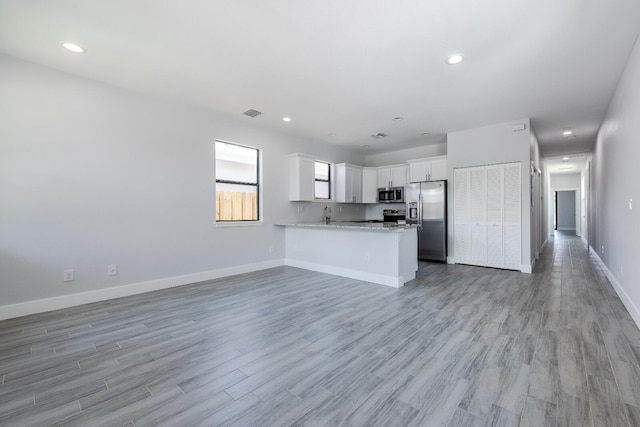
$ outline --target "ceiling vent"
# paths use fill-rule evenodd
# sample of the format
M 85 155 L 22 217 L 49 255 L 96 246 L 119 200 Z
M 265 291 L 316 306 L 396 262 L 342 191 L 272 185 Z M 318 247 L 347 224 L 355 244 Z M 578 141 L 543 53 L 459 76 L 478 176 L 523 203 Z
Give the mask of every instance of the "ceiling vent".
M 254 109 L 249 109 L 242 114 L 244 115 L 253 118 L 257 117 L 257 116 L 262 114 L 261 112 Z
M 370 135 L 372 137 L 378 139 L 380 139 L 388 137 L 388 135 L 382 132 L 377 132 L 379 133 L 374 133 Z

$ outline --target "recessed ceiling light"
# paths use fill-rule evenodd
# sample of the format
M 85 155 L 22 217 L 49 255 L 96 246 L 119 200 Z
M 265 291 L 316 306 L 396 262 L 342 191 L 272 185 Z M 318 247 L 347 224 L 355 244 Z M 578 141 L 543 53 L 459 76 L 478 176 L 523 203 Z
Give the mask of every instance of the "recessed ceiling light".
M 365 145 L 367 144 L 363 145 L 362 144 L 362 148 L 369 148 L 369 145 Z
M 283 120 L 285 122 L 290 122 L 293 120 L 289 117 L 283 117 L 282 121 Z
M 432 134 L 429 132 L 424 132 L 420 135 L 423 136 L 428 136 Z
M 458 64 L 462 62 L 464 58 L 463 56 L 459 54 L 455 54 L 455 55 L 450 56 L 446 61 L 447 64 L 452 65 Z
M 77 53 L 84 53 L 85 49 L 78 45 L 74 43 L 69 42 L 65 42 L 61 44 L 64 48 L 72 52 Z
M 565 128 L 562 130 L 562 134 L 565 136 L 573 135 L 572 134 L 573 132 L 571 128 Z
M 576 135 L 569 135 L 567 139 L 572 140 L 576 139 Z
M 567 162 L 569 161 L 569 157 L 563 157 L 562 160 L 563 162 Z
M 396 117 L 395 117 L 391 120 L 398 122 L 403 120 L 403 118 L 398 116 Z

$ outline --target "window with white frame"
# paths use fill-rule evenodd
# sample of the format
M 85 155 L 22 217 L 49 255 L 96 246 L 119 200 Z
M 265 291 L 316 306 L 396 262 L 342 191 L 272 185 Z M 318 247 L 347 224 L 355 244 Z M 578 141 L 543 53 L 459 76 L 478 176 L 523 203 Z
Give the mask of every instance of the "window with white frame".
M 216 221 L 222 222 L 229 221 L 258 221 L 260 217 L 259 207 L 260 203 L 259 163 L 260 153 L 258 149 L 224 141 L 215 141 L 216 189 Z

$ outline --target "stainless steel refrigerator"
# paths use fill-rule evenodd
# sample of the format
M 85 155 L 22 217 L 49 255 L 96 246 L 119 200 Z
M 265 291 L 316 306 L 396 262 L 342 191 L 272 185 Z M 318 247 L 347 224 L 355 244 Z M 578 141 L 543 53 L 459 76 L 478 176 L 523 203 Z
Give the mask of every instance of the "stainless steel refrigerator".
M 418 224 L 418 259 L 446 262 L 447 252 L 447 181 L 434 181 L 409 184 L 405 186 L 406 216 L 406 224 Z

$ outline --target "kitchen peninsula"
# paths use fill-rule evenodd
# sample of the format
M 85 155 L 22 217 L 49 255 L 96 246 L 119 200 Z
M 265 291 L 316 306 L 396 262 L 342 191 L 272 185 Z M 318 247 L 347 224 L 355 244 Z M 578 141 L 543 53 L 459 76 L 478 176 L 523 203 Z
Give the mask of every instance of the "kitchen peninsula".
M 287 223 L 275 224 L 285 228 L 286 265 L 342 276 L 398 288 L 415 278 L 417 269 L 417 234 L 415 226 L 383 223 L 349 222 L 335 222 L 327 224 L 320 222 L 308 222 L 304 223 Z

